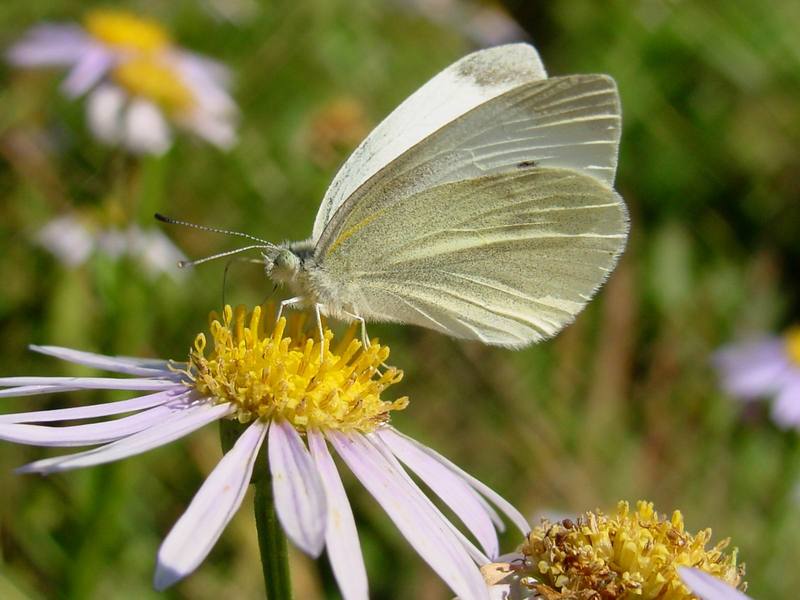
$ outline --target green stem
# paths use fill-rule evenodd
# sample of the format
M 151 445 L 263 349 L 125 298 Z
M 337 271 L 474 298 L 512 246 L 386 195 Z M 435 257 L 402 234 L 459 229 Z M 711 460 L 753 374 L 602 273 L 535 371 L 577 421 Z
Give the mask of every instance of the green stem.
M 254 508 L 258 540 L 266 591 L 267 600 L 291 600 L 292 596 L 288 556 L 288 548 L 287 539 L 277 517 L 272 490 L 272 479 L 265 450 L 256 462 L 252 483 L 255 487 Z M 222 420 L 220 424 L 220 438 L 223 451 L 228 452 L 245 427 L 234 420 Z
M 255 481 L 255 493 L 254 506 L 257 532 L 267 599 L 272 600 L 288 600 L 292 597 L 288 558 L 288 549 L 286 536 L 277 518 L 272 491 L 272 480 L 270 474 Z

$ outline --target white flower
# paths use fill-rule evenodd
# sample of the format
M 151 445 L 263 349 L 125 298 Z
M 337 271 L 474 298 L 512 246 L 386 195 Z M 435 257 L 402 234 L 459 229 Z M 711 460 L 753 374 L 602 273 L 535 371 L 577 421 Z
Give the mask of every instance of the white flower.
M 115 260 L 126 257 L 138 262 L 151 277 L 165 274 L 177 279 L 182 273 L 177 267 L 178 262 L 187 258 L 162 231 L 156 228 L 144 229 L 134 224 L 124 229 L 111 227 L 98 230 L 91 228 L 80 219 L 71 215 L 65 215 L 52 220 L 36 233 L 36 241 L 60 260 L 67 266 L 74 267 L 81 265 L 95 252 L 99 252 Z
M 772 336 L 722 347 L 714 356 L 714 364 L 720 376 L 721 382 L 725 390 L 734 397 L 747 402 L 767 398 L 772 399 L 771 414 L 773 421 L 784 429 L 800 429 L 800 327 L 792 327 L 782 336 Z
M 524 535 L 530 529 L 522 515 L 500 496 L 432 450 L 402 434 L 388 424 L 390 411 L 405 409 L 408 400 L 382 401 L 379 394 L 403 376 L 397 369 L 378 370 L 388 357 L 388 349 L 374 342 L 366 350 L 353 338 L 355 328 L 331 351 L 332 333 L 326 329 L 323 342 L 299 332 L 302 316 L 291 315 L 292 338 L 283 337 L 286 319 L 279 320 L 273 331 L 264 328 L 260 306 L 250 313 L 226 307 L 223 318 L 211 323 L 213 346 L 207 358 L 205 334 L 198 335 L 187 363 L 104 356 L 57 347 L 33 347 L 38 352 L 132 377 L 0 377 L 0 398 L 82 389 L 135 390 L 146 394 L 133 399 L 77 408 L 0 415 L 0 440 L 44 446 L 99 446 L 86 451 L 37 461 L 18 470 L 45 474 L 106 463 L 160 447 L 219 419 L 234 418 L 249 425 L 207 479 L 163 543 L 159 551 L 154 585 L 161 590 L 192 572 L 207 555 L 242 502 L 265 439 L 277 515 L 289 539 L 305 553 L 317 558 L 325 547 L 344 599 L 367 599 L 367 577 L 353 515 L 329 448 L 329 444 L 385 511 L 416 551 L 461 599 L 490 598 L 479 568 L 498 556 L 497 530 L 503 523 L 487 499 L 505 513 Z M 454 512 L 476 541 L 477 547 L 447 519 L 410 477 L 413 472 Z M 55 427 L 40 423 L 125 414 L 130 416 L 82 425 Z
M 737 549 L 727 550 L 730 540 L 722 540 L 710 548 L 711 529 L 703 529 L 694 534 L 685 528 L 682 513 L 676 510 L 671 515 L 656 513 L 653 503 L 638 501 L 634 510 L 626 501 L 620 501 L 615 514 L 606 514 L 600 511 L 589 511 L 577 516 L 556 521 L 544 519 L 532 529 L 515 554 L 507 555 L 493 564 L 482 566 L 481 570 L 494 600 L 556 599 L 635 598 L 643 600 L 746 600 L 746 596 L 733 587 L 746 588 L 743 565 L 737 563 Z
M 467 38 L 480 47 L 488 47 L 527 39 L 529 37 L 519 24 L 497 3 L 474 2 L 461 0 L 393 0 L 400 7 L 419 14 L 433 22 L 460 32 Z
M 23 67 L 61 66 L 70 69 L 62 87 L 65 93 L 72 98 L 87 94 L 87 120 L 94 135 L 103 142 L 122 145 L 137 153 L 162 154 L 171 145 L 170 121 L 222 148 L 230 148 L 235 142 L 236 106 L 228 92 L 229 76 L 226 68 L 216 62 L 176 47 L 166 31 L 157 22 L 115 9 L 100 9 L 88 13 L 82 26 L 63 24 L 44 24 L 29 30 L 23 39 L 8 49 L 7 58 L 12 64 Z
M 81 265 L 88 259 L 94 249 L 94 237 L 84 224 L 74 217 L 68 216 L 62 216 L 49 221 L 35 236 L 37 242 L 60 260 L 67 266 L 74 267 Z
M 543 599 L 547 597 L 537 594 L 533 585 L 524 583 L 513 560 L 523 560 L 520 555 L 511 558 L 511 562 L 493 563 L 481 569 L 490 591 L 491 600 L 533 600 L 537 598 Z M 699 600 L 753 600 L 749 596 L 716 577 L 700 569 L 683 566 L 678 566 L 677 571 L 682 581 Z

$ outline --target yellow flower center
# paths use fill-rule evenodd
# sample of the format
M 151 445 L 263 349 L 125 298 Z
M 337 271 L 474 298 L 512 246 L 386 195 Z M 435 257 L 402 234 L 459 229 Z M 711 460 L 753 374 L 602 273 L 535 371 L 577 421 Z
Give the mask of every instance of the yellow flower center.
M 206 335 L 197 334 L 185 373 L 187 385 L 218 402 L 229 402 L 237 408 L 236 417 L 243 423 L 258 419 L 285 419 L 301 432 L 310 428 L 369 431 L 388 421 L 391 411 L 404 409 L 408 403 L 406 396 L 392 402 L 380 400 L 381 391 L 402 379 L 402 372 L 392 367 L 381 373 L 379 367 L 389 357 L 389 348 L 373 341 L 366 350 L 354 337 L 355 327 L 351 327 L 335 348 L 331 349 L 334 334 L 325 327 L 322 343 L 304 330 L 305 317 L 297 312 L 280 319 L 273 328 L 265 325 L 273 319 L 262 319 L 262 307 L 257 307 L 249 314 L 244 307 L 225 306 L 221 320 L 212 312 L 210 330 L 213 348 L 206 354 Z M 292 336 L 283 336 L 288 329 Z
M 119 59 L 119 63 L 112 69 L 111 76 L 114 81 L 132 95 L 148 99 L 167 111 L 173 113 L 185 111 L 193 105 L 194 99 L 192 92 L 184 83 L 179 73 L 165 61 L 163 51 L 168 49 L 171 44 L 171 39 L 167 31 L 157 22 L 122 10 L 110 9 L 99 9 L 88 13 L 84 20 L 84 27 L 92 37 L 107 45 L 115 47 L 126 52 Z
M 156 21 L 138 16 L 127 11 L 114 9 L 98 9 L 88 13 L 84 19 L 84 27 L 90 35 L 105 44 L 131 50 L 150 52 L 162 49 L 170 44 L 170 37 L 167 31 Z
M 142 97 L 152 101 L 167 111 L 173 113 L 185 111 L 193 105 L 194 99 L 192 92 L 184 85 L 178 73 L 168 65 L 153 56 L 142 56 L 127 60 L 114 68 L 112 72 L 112 79 L 132 95 Z
M 682 583 L 676 571 L 676 566 L 691 566 L 699 568 L 743 590 L 747 587 L 743 581 L 744 565 L 736 566 L 736 548 L 727 555 L 723 552 L 731 540 L 723 540 L 711 549 L 704 548 L 711 538 L 711 529 L 704 529 L 694 536 L 685 531 L 682 514 L 676 510 L 669 521 L 655 512 L 652 503 L 638 501 L 635 512 L 630 512 L 628 502 L 618 503 L 616 516 L 610 517 L 600 512 L 588 512 L 574 520 L 568 519 L 553 523 L 545 520 L 530 533 L 522 548 L 527 570 L 539 583 L 528 580 L 528 586 L 540 588 L 542 596 L 555 599 L 650 600 L 687 600 L 695 598 Z
M 800 366 L 800 326 L 795 325 L 786 332 L 785 337 L 786 350 L 790 359 L 795 365 Z

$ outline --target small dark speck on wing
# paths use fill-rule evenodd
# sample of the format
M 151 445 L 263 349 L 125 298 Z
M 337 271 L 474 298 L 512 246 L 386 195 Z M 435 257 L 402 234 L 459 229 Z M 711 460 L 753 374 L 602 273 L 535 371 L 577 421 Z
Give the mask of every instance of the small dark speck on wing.
M 524 160 L 526 161 L 517 162 L 516 167 L 520 169 L 528 168 L 536 166 L 536 162 L 533 160 Z

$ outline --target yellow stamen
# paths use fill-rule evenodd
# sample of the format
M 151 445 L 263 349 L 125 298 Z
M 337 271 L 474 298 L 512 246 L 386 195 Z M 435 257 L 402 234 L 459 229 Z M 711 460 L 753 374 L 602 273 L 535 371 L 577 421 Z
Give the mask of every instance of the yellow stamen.
M 112 79 L 134 96 L 139 96 L 150 100 L 170 112 L 178 112 L 185 111 L 193 105 L 194 99 L 192 92 L 184 85 L 178 73 L 168 65 L 152 56 L 141 56 L 125 61 L 114 68 L 112 72 Z
M 271 328 L 272 318 L 262 318 L 262 307 L 257 307 L 249 314 L 243 306 L 235 310 L 226 305 L 221 319 L 212 313 L 210 331 L 213 348 L 207 353 L 206 335 L 197 334 L 185 373 L 185 384 L 217 402 L 230 402 L 237 408 L 236 417 L 243 423 L 259 418 L 266 420 L 283 418 L 302 432 L 310 428 L 370 431 L 389 420 L 390 411 L 403 410 L 409 402 L 406 396 L 392 402 L 380 400 L 381 391 L 401 380 L 402 372 L 392 367 L 381 373 L 378 368 L 389 357 L 389 348 L 374 340 L 366 351 L 354 337 L 355 327 L 351 327 L 335 348 L 331 349 L 334 334 L 326 326 L 321 351 L 314 327 L 307 336 L 304 326 L 304 317 L 296 313 L 283 317 Z M 283 336 L 288 331 L 292 337 Z
M 694 597 L 681 581 L 676 570 L 676 566 L 691 566 L 699 568 L 743 590 L 747 587 L 743 581 L 744 565 L 736 566 L 737 552 L 735 548 L 727 555 L 723 552 L 731 540 L 726 539 L 709 549 L 704 548 L 711 538 L 711 529 L 705 529 L 694 535 L 685 531 L 682 514 L 676 510 L 669 520 L 655 512 L 652 503 L 639 501 L 634 512 L 630 512 L 628 502 L 618 503 L 616 516 L 610 517 L 600 512 L 588 512 L 574 520 L 568 519 L 553 523 L 546 520 L 532 531 L 521 549 L 529 572 L 538 582 L 529 581 L 530 587 L 540 588 L 539 593 L 549 599 L 601 598 L 605 600 L 690 600 Z
M 150 52 L 162 49 L 170 44 L 171 39 L 167 31 L 157 22 L 123 10 L 113 9 L 98 9 L 88 13 L 84 19 L 84 27 L 91 36 L 106 44 L 130 50 L 145 52 Z
M 790 359 L 795 365 L 800 366 L 800 325 L 795 325 L 787 330 L 785 334 L 786 351 Z

